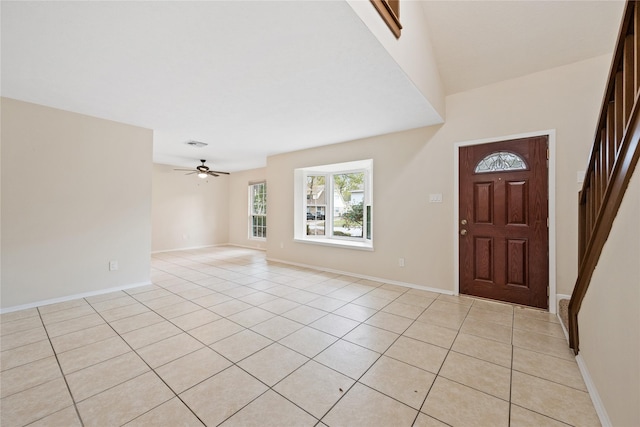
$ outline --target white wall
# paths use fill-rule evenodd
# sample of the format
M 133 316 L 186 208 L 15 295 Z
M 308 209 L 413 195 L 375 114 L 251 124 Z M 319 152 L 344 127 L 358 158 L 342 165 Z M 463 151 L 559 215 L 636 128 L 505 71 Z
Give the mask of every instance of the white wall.
M 9 308 L 84 293 L 94 292 L 148 282 L 150 272 L 152 131 L 145 129 L 10 99 L 2 98 L 2 193 L 2 271 L 1 308 Z M 118 271 L 108 271 L 110 260 L 118 260 Z
M 355 12 L 407 75 L 440 116 L 445 120 L 445 94 L 433 50 L 423 7 L 420 1 L 402 1 L 400 7 L 400 21 L 403 26 L 400 38 L 396 39 L 370 1 L 356 0 L 346 0 Z
M 248 187 L 250 182 L 264 181 L 266 178 L 266 168 L 260 168 L 240 172 L 236 172 L 230 175 L 229 211 L 229 243 L 240 246 L 261 249 L 266 249 L 266 241 L 262 240 L 249 238 L 249 204 Z M 267 212 L 267 234 L 271 233 L 269 227 L 271 218 L 269 210 Z M 269 200 L 271 187 L 267 181 L 267 200 Z
M 447 97 L 446 124 L 269 157 L 267 164 L 267 180 L 269 184 L 269 236 L 267 248 L 269 258 L 305 264 L 453 291 L 456 278 L 454 244 L 454 159 L 456 143 L 552 129 L 556 130 L 557 279 L 559 293 L 570 294 L 574 285 L 577 268 L 577 187 L 576 172 L 585 168 L 610 62 L 609 55 L 507 81 Z M 297 168 L 363 159 L 374 158 L 374 252 L 322 247 L 293 242 L 293 170 Z M 429 193 L 443 193 L 443 203 L 428 203 Z M 399 257 L 405 258 L 405 268 L 398 267 Z
M 584 361 L 613 426 L 640 426 L 640 240 L 640 171 L 636 169 L 614 222 L 609 238 L 605 245 L 579 313 L 580 355 Z
M 202 179 L 194 175 L 185 175 L 185 172 L 174 171 L 175 166 L 153 164 L 152 215 L 152 251 L 163 251 L 208 246 L 227 243 L 229 238 L 228 227 L 228 221 L 229 177 L 224 175 Z

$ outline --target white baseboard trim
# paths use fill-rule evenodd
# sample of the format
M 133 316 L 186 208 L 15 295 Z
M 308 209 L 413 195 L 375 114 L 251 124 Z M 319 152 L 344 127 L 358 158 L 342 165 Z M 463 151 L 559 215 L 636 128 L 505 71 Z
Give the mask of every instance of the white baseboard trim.
M 590 375 L 584 360 L 579 353 L 575 358 L 591 399 L 601 423 L 603 427 L 613 427 L 602 401 Z
M 105 294 L 113 292 L 135 288 L 152 284 L 151 281 L 120 286 L 82 293 L 56 298 L 38 301 L 36 302 L 0 309 L 0 314 L 12 312 L 26 309 L 48 305 L 83 298 Z
M 414 289 L 423 290 L 448 295 L 454 295 L 455 292 L 436 288 L 405 282 L 370 276 L 338 270 L 317 266 L 271 258 L 267 257 L 267 261 L 276 262 L 310 269 L 343 275 L 378 282 L 407 287 Z

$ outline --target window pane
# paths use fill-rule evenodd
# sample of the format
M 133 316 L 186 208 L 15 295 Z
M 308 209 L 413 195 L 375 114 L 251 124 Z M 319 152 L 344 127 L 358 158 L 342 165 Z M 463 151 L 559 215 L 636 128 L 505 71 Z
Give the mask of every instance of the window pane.
M 258 183 L 250 186 L 250 205 L 251 237 L 266 238 L 266 221 L 267 199 L 267 194 L 266 183 Z
M 364 218 L 363 212 L 364 198 L 364 172 L 349 173 L 333 175 L 333 205 L 334 209 L 333 224 L 333 235 L 337 236 L 362 238 Z
M 325 235 L 326 193 L 325 189 L 326 179 L 324 175 L 308 175 L 306 181 L 306 203 L 307 207 L 306 214 L 306 235 Z
M 475 169 L 475 173 L 482 173 L 506 171 L 521 170 L 526 170 L 527 168 L 526 162 L 519 156 L 515 154 L 507 152 L 497 152 L 491 154 L 480 160 Z

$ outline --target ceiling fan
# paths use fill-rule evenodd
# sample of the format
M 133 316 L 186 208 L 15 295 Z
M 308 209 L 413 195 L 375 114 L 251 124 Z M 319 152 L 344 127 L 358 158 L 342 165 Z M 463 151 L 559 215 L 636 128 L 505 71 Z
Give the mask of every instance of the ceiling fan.
M 186 171 L 190 172 L 184 175 L 198 174 L 198 177 L 203 179 L 209 177 L 207 176 L 212 176 L 217 177 L 221 174 L 226 175 L 230 174 L 227 172 L 215 171 L 211 171 L 209 167 L 205 165 L 206 160 L 201 159 L 202 165 L 198 165 L 195 169 L 173 169 L 179 171 Z

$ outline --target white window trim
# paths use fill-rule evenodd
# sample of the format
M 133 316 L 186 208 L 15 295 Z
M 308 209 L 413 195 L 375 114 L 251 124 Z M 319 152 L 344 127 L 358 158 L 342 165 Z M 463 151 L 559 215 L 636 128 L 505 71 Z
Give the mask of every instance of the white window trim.
M 262 215 L 258 215 L 253 213 L 253 200 L 252 195 L 253 197 L 252 190 L 255 185 L 262 184 L 266 184 L 266 179 L 261 181 L 249 182 L 248 185 L 248 219 L 247 223 L 248 227 L 248 239 L 251 240 L 266 242 L 267 238 L 265 237 L 259 237 L 253 236 L 253 225 L 252 216 L 262 216 L 267 217 L 267 214 Z
M 363 238 L 357 240 L 330 236 L 307 236 L 305 232 L 306 228 L 306 181 L 307 175 L 330 175 L 340 173 L 347 173 L 359 171 L 365 171 L 365 192 L 364 205 L 371 205 L 373 210 L 373 159 L 363 160 L 295 169 L 294 174 L 294 241 L 302 243 L 361 250 L 373 251 L 374 230 L 371 225 L 371 239 L 366 239 L 366 225 L 363 225 Z M 327 224 L 333 216 L 332 203 L 327 200 L 325 215 L 327 215 Z M 373 224 L 373 212 L 371 212 L 371 224 Z M 326 197 L 333 197 L 332 194 Z

